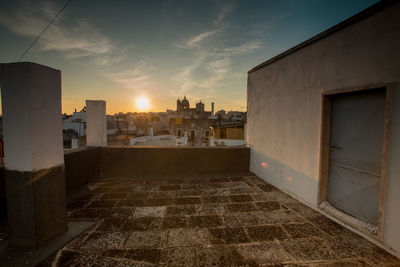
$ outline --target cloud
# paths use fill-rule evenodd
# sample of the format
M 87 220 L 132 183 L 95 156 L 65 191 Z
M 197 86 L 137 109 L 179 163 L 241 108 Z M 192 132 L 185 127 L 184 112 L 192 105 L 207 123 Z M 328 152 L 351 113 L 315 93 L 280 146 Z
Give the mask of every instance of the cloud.
M 63 24 L 61 15 L 55 22 L 42 36 L 37 45 L 42 50 L 51 50 L 63 52 L 67 57 L 74 58 L 84 57 L 94 55 L 102 55 L 111 51 L 114 47 L 113 43 L 97 29 L 84 20 L 79 20 L 70 25 Z M 25 6 L 13 12 L 0 11 L 0 25 L 2 25 L 11 31 L 23 36 L 36 38 L 39 34 L 48 24 L 57 12 L 59 8 L 54 7 L 51 2 L 44 1 L 34 6 Z
M 121 85 L 122 87 L 134 90 L 139 90 L 144 89 L 150 87 L 153 83 L 153 79 L 148 73 L 152 71 L 152 67 L 143 61 L 136 66 L 130 69 L 119 72 L 105 74 L 105 76 L 109 78 L 113 81 Z
M 226 77 L 225 76 L 230 70 L 231 61 L 229 58 L 225 57 L 224 58 L 211 61 L 208 63 L 207 67 L 206 67 L 211 75 L 208 79 L 206 79 L 200 83 L 200 87 L 208 89 L 213 89 L 219 81 Z
M 201 33 L 196 36 L 187 42 L 186 45 L 188 47 L 192 47 L 196 46 L 196 44 L 213 35 L 219 31 L 217 30 L 211 30 L 213 31 L 209 31 Z
M 262 42 L 259 40 L 254 40 L 243 43 L 237 46 L 229 47 L 223 49 L 223 53 L 226 54 L 238 54 L 249 53 L 257 49 L 262 47 Z
M 214 29 L 202 32 L 182 43 L 175 43 L 174 45 L 180 48 L 189 49 L 193 49 L 196 54 L 196 58 L 193 63 L 185 67 L 176 75 L 171 79 L 174 81 L 179 83 L 178 89 L 173 90 L 172 94 L 176 96 L 180 96 L 191 90 L 198 88 L 209 89 L 209 93 L 210 93 L 218 81 L 224 78 L 225 74 L 229 71 L 229 67 L 231 63 L 230 59 L 226 57 L 220 58 L 218 54 L 206 50 L 201 46 L 201 42 L 223 31 L 224 29 L 223 23 L 227 15 L 234 10 L 234 6 L 230 4 L 225 4 L 221 9 L 213 23 Z M 209 77 L 202 80 L 198 80 L 193 77 L 194 72 L 198 69 L 203 69 L 209 73 Z
M 199 34 L 195 36 L 190 38 L 190 39 L 183 43 L 175 43 L 174 45 L 180 48 L 188 49 L 193 48 L 199 48 L 199 43 L 200 43 L 204 40 L 217 33 L 221 30 L 220 29 L 217 29 L 213 30 L 200 33 Z
M 225 4 L 222 8 L 220 12 L 214 22 L 214 25 L 219 26 L 222 24 L 226 16 L 233 11 L 235 7 L 234 6 L 233 4 Z
M 183 95 L 188 91 L 192 89 L 197 86 L 197 82 L 193 79 L 192 75 L 195 69 L 199 67 L 203 62 L 206 57 L 207 56 L 203 53 L 199 53 L 195 59 L 192 64 L 186 66 L 171 79 L 175 82 L 178 83 L 177 89 L 171 90 L 171 94 L 178 97 Z
M 215 29 L 210 30 L 203 32 L 200 33 L 183 43 L 175 43 L 174 45 L 178 47 L 187 49 L 190 48 L 194 48 L 198 47 L 199 43 L 200 43 L 210 37 L 223 30 L 223 22 L 225 18 L 228 14 L 234 10 L 234 6 L 230 4 L 225 4 L 221 9 L 217 17 L 214 21 L 213 25 L 215 26 Z
M 217 49 L 213 49 L 210 51 L 200 48 L 197 51 L 197 56 L 193 63 L 183 68 L 173 79 L 176 82 L 178 82 L 178 90 L 173 90 L 173 95 L 180 96 L 189 91 L 192 91 L 196 89 L 203 89 L 204 94 L 212 94 L 219 82 L 226 78 L 226 75 L 231 71 L 232 59 L 235 56 L 252 52 L 257 49 L 262 47 L 262 42 L 259 40 L 253 40 L 234 46 Z M 195 78 L 195 73 L 198 71 L 206 71 L 209 76 L 201 79 Z

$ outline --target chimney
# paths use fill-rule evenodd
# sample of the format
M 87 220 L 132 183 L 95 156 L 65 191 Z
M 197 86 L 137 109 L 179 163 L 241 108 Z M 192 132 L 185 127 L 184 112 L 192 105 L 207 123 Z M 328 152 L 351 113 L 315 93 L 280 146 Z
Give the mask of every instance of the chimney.
M 211 105 L 211 115 L 214 115 L 214 102 L 212 102 Z

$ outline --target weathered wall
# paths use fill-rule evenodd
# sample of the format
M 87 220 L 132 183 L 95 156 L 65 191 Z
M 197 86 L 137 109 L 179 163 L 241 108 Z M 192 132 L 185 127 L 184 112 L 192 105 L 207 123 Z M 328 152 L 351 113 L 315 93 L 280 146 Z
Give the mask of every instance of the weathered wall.
M 10 245 L 25 246 L 35 248 L 39 247 L 56 236 L 67 230 L 65 184 L 64 169 L 62 165 L 34 172 L 25 172 L 5 170 L 6 178 L 6 186 L 8 221 L 8 227 L 10 234 Z
M 224 139 L 236 139 L 234 140 L 244 139 L 244 128 L 218 128 L 214 129 L 214 137 L 217 138 L 221 138 L 221 131 L 225 131 L 225 135 Z M 223 133 L 222 135 L 224 135 Z
M 400 82 L 400 16 L 400 1 L 391 6 L 346 27 L 253 72 L 249 72 L 248 81 L 248 105 L 247 142 L 251 150 L 250 170 L 283 190 L 292 194 L 312 206 L 317 206 L 321 117 L 321 93 L 328 90 L 351 87 L 357 87 L 375 83 Z M 400 89 L 396 87 L 393 97 L 393 107 L 386 211 L 384 233 L 385 245 L 400 253 L 400 216 L 398 212 L 400 183 L 400 139 Z
M 102 149 L 102 168 L 104 178 L 123 178 L 164 176 L 165 177 L 193 175 L 199 175 L 225 173 L 249 172 L 249 162 L 250 150 L 247 148 L 212 148 L 190 147 L 179 147 L 181 148 L 169 147 L 107 147 Z
M 228 128 L 227 133 L 227 139 L 244 139 L 243 137 L 244 133 L 244 129 L 242 128 Z
M 101 148 L 91 147 L 85 147 L 85 148 L 74 150 L 68 151 L 64 154 L 65 170 L 66 187 L 67 195 L 72 192 L 76 189 L 100 177 L 101 157 Z
M 246 173 L 249 171 L 250 149 L 245 147 L 236 148 L 226 147 L 219 148 L 211 147 L 140 147 L 109 147 L 101 148 L 88 147 L 81 149 L 66 152 L 64 156 L 65 166 L 66 190 L 68 195 L 76 189 L 88 183 L 99 179 L 108 178 L 135 178 L 174 177 L 196 175 L 205 175 L 239 173 Z

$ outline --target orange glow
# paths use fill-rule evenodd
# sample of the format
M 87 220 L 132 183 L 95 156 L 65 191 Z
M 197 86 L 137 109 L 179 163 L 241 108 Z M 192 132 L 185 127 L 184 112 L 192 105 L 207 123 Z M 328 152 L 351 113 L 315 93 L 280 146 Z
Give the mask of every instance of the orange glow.
M 292 181 L 292 177 L 288 177 L 288 180 L 291 181 Z
M 150 107 L 150 103 L 148 99 L 145 97 L 141 97 L 137 99 L 136 100 L 136 106 L 140 111 L 144 111 L 148 109 Z
M 265 162 L 263 162 L 261 163 L 262 167 L 267 168 L 268 168 L 268 164 Z

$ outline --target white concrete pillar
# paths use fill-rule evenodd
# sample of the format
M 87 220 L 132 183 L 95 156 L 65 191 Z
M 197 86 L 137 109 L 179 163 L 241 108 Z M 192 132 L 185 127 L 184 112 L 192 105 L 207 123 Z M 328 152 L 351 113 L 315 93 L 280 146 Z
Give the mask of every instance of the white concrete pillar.
M 149 136 L 153 136 L 154 135 L 153 128 L 154 127 L 149 127 Z
M 86 100 L 86 126 L 87 146 L 91 146 L 102 147 L 107 146 L 107 134 L 106 111 L 106 102 L 102 100 Z
M 17 63 L 0 64 L 0 80 L 2 104 L 6 186 L 8 219 L 10 230 L 11 244 L 36 247 L 67 229 L 66 210 L 63 143 L 62 128 L 61 99 L 61 71 L 30 62 Z

